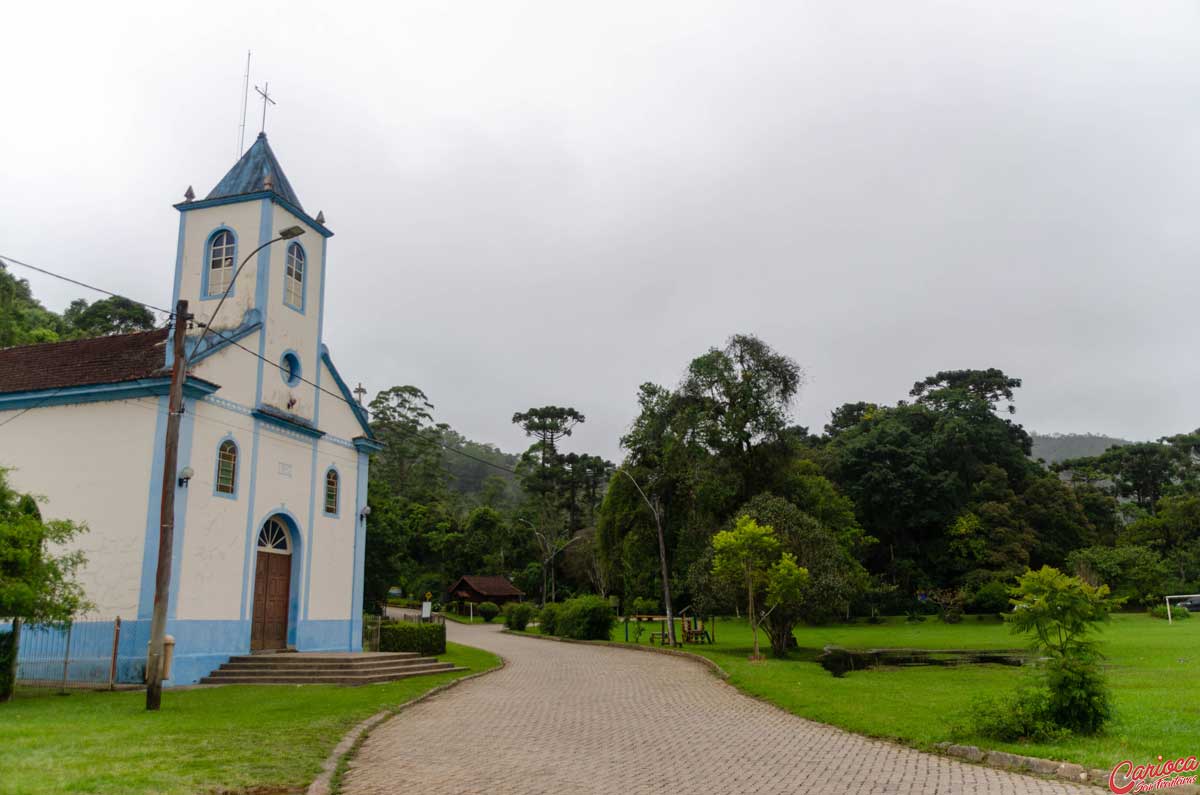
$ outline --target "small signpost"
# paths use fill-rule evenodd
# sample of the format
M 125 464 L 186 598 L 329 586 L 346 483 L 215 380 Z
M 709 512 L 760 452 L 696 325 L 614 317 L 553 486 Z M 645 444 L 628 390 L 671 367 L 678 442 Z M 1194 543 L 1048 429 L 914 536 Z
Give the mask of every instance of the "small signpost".
M 429 600 L 430 594 L 426 594 L 426 601 L 422 601 L 421 612 L 421 621 L 423 622 L 431 620 L 432 612 L 432 604 Z

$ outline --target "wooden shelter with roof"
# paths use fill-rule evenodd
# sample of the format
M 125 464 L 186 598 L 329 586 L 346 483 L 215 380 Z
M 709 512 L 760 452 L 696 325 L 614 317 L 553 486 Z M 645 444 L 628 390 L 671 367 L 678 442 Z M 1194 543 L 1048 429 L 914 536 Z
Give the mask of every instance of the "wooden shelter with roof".
M 521 601 L 526 594 L 501 575 L 464 575 L 449 588 L 448 593 L 448 601 L 470 602 L 477 604 L 484 602 L 491 602 L 498 605 L 513 601 Z

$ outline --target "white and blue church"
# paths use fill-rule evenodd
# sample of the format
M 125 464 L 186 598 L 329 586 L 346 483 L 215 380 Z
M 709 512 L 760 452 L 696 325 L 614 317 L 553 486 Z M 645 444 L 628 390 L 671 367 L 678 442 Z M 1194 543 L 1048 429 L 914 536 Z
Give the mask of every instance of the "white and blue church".
M 321 213 L 312 218 L 305 210 L 262 134 L 205 198 L 181 202 L 172 295 L 188 301 L 195 325 L 187 334 L 188 363 L 175 492 L 175 529 L 167 632 L 175 638 L 175 660 L 167 685 L 194 684 L 234 655 L 260 650 L 360 651 L 368 459 L 379 448 L 362 409 L 322 341 L 330 232 Z M 155 331 L 0 349 L 0 464 L 17 490 L 43 496 L 42 515 L 85 523 L 89 529 L 74 542 L 88 559 L 79 577 L 98 619 L 121 618 L 119 679 L 142 680 L 154 593 L 173 330 Z M 235 269 L 255 249 L 296 225 L 304 234 L 267 245 L 248 259 L 234 282 Z M 200 342 L 201 323 L 213 328 Z M 229 296 L 213 316 L 231 282 Z

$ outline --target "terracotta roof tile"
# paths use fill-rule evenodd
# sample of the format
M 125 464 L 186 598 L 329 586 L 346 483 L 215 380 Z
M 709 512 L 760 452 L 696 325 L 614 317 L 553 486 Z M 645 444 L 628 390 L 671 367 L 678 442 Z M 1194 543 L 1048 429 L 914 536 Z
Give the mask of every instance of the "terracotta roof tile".
M 85 385 L 122 382 L 167 375 L 165 368 L 165 346 L 168 336 L 167 328 L 152 331 L 0 349 L 0 393 L 33 391 Z

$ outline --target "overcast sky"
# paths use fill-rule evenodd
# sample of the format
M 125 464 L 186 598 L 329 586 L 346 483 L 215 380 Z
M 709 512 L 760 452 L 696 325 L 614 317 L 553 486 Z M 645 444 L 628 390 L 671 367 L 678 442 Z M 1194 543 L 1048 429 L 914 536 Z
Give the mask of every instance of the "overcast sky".
M 1031 429 L 1151 438 L 1200 426 L 1200 369 L 1195 354 L 1200 322 L 1200 17 L 1195 3 L 732 2 L 278 3 L 12 4 L 5 9 L 0 109 L 0 252 L 164 306 L 170 299 L 179 200 L 189 184 L 204 196 L 235 161 L 245 52 L 252 48 L 251 83 L 268 81 L 279 105 L 268 112 L 267 135 L 307 211 L 324 211 L 331 229 L 325 334 L 341 372 L 371 390 L 412 383 L 427 391 L 441 419 L 469 436 L 516 451 L 527 443 L 509 420 L 514 411 L 549 403 L 574 406 L 588 417 L 570 446 L 616 458 L 642 381 L 676 384 L 688 361 L 736 332 L 753 332 L 803 365 L 810 379 L 794 409 L 798 421 L 820 430 L 833 407 L 848 401 L 895 402 L 919 378 L 940 369 L 995 366 L 1024 379 L 1016 417 Z M 85 291 L 33 274 L 35 294 L 57 311 Z M 247 143 L 257 130 L 259 110 L 252 101 Z

